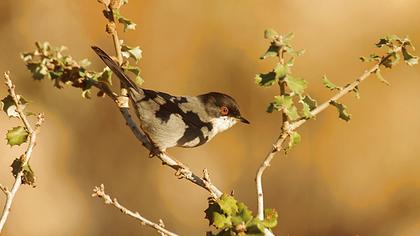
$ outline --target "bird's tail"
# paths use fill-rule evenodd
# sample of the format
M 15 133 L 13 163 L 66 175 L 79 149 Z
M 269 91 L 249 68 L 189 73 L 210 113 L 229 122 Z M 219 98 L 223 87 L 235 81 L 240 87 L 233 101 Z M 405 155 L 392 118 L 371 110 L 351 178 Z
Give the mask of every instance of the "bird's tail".
M 96 46 L 91 47 L 95 52 L 102 60 L 116 75 L 125 85 L 136 90 L 140 90 L 139 89 L 131 79 L 126 75 L 121 67 L 106 53 L 103 50 Z

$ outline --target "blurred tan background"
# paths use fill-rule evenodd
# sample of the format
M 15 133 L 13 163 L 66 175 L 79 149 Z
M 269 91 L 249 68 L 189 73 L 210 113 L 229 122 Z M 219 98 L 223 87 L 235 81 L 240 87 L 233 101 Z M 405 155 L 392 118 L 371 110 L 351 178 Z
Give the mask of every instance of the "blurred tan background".
M 355 0 L 349 1 L 216 0 L 208 1 L 186 0 L 162 0 L 146 1 L 132 0 L 121 12 L 138 24 L 137 30 L 119 35 L 130 45 L 140 45 L 144 52 L 141 64 L 145 87 L 180 95 L 219 91 L 231 94 L 240 104 L 244 114 L 251 122 L 250 126 L 238 125 L 205 145 L 194 149 L 171 149 L 169 153 L 185 163 L 199 174 L 204 167 L 208 168 L 214 183 L 228 193 L 234 188 L 237 197 L 256 211 L 256 198 L 254 180 L 255 171 L 279 133 L 280 115 L 265 113 L 265 107 L 278 90 L 257 88 L 253 81 L 255 74 L 271 69 L 275 61 L 258 61 L 268 44 L 263 38 L 264 28 L 273 28 L 283 33 L 296 32 L 295 48 L 305 48 L 307 53 L 297 61 L 295 73 L 309 81 L 309 93 L 321 103 L 332 94 L 321 86 L 320 78 L 325 72 L 331 80 L 343 85 L 353 80 L 368 67 L 357 59 L 374 51 L 374 44 L 380 36 L 392 33 L 409 36 L 420 47 L 420 0 Z M 88 47 L 94 44 L 112 51 L 111 39 L 104 32 L 105 21 L 101 13 L 102 7 L 93 0 L 0 0 L 0 71 L 10 70 L 20 92 L 32 101 L 31 110 L 45 112 L 46 119 L 31 163 L 38 177 L 36 189 L 22 187 L 15 200 L 4 234 L 8 236 L 25 235 L 157 235 L 153 231 L 90 196 L 93 186 L 104 183 L 108 192 L 126 206 L 155 221 L 162 218 L 168 228 L 184 235 L 204 235 L 209 228 L 203 212 L 207 205 L 205 191 L 185 181 L 176 179 L 172 170 L 161 166 L 159 160 L 150 160 L 144 148 L 140 146 L 109 99 L 83 99 L 78 90 L 71 88 L 56 90 L 50 81 L 33 82 L 18 53 L 34 49 L 34 41 L 49 41 L 55 45 L 65 45 L 76 59 L 89 58 L 93 63 L 92 67 L 99 70 L 104 67 Z M 373 78 L 362 84 L 360 101 L 350 95 L 343 100 L 354 116 L 350 123 L 338 120 L 336 111 L 331 108 L 301 128 L 302 143 L 287 156 L 275 159 L 264 177 L 266 205 L 279 211 L 279 222 L 275 235 L 345 235 L 420 235 L 420 94 L 420 67 L 401 66 L 383 73 L 393 86 L 387 87 Z M 23 148 L 9 148 L 3 140 L 0 147 L 0 182 L 9 185 L 13 182 L 9 165 Z M 2 114 L 0 125 L 2 133 L 18 123 Z M 6 92 L 2 86 L 0 91 L 3 97 Z M 1 207 L 5 199 L 0 196 Z

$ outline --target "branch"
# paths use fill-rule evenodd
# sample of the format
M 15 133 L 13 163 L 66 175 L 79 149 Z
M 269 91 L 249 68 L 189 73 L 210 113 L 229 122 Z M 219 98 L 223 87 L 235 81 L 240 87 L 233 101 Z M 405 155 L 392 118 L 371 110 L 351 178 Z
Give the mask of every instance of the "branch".
M 26 115 L 23 110 L 24 108 L 20 102 L 18 96 L 15 92 L 15 86 L 10 79 L 9 72 L 5 72 L 4 75 L 5 83 L 8 88 L 8 92 L 10 96 L 11 96 L 16 107 L 16 111 L 20 120 L 21 120 L 29 134 L 29 143 L 24 155 L 22 157 L 22 166 L 25 166 L 29 161 L 32 155 L 33 149 L 36 143 L 37 133 L 44 120 L 43 114 L 37 114 L 37 121 L 34 128 L 30 124 Z M 0 220 L 0 234 L 11 210 L 12 203 L 16 194 L 22 183 L 22 178 L 24 174 L 23 167 L 16 176 L 16 179 L 10 191 L 4 186 L 0 185 L 0 188 L 6 196 L 6 201 Z
M 115 51 L 117 55 L 117 60 L 120 66 L 123 63 L 123 59 L 121 51 L 121 46 L 120 42 L 116 28 L 116 22 L 115 18 L 114 13 L 117 10 L 121 7 L 121 1 L 117 0 L 111 0 L 107 2 L 106 1 L 102 2 L 104 4 L 105 8 L 111 12 L 111 14 L 108 18 L 109 22 L 106 26 L 106 32 L 111 35 L 113 40 Z
M 301 119 L 288 124 L 288 122 L 283 122 L 281 133 L 275 142 L 272 148 L 263 161 L 260 166 L 257 172 L 256 177 L 256 181 L 258 204 L 258 217 L 260 220 L 264 219 L 264 204 L 262 182 L 262 177 L 265 171 L 277 153 L 281 150 L 284 143 L 291 133 L 310 119 Z M 353 82 L 349 84 L 342 89 L 328 100 L 317 107 L 310 112 L 312 116 L 315 116 L 330 106 L 330 105 L 354 90 L 361 82 L 365 80 L 371 75 L 377 72 L 380 68 L 392 55 L 392 53 L 389 53 L 385 56 L 370 69 L 366 71 Z M 396 47 L 392 50 L 395 53 L 399 53 L 405 45 L 403 42 L 400 46 Z M 284 118 L 284 112 L 282 112 Z
M 276 153 L 280 150 L 282 145 L 284 141 L 287 137 L 287 132 L 285 132 L 289 124 L 288 115 L 282 110 L 281 113 L 282 119 L 281 134 L 274 145 L 272 149 L 266 158 L 266 159 L 262 164 L 258 171 L 256 179 L 257 192 L 258 210 L 257 216 L 259 220 L 264 220 L 264 203 L 262 183 L 262 176 L 265 170 L 270 164 L 271 161 L 274 157 Z M 279 48 L 279 53 L 278 57 L 280 65 L 284 65 L 285 61 L 284 55 L 285 51 L 282 40 L 282 36 L 279 36 L 278 40 L 274 41 Z M 284 80 L 279 80 L 278 83 L 280 90 L 280 95 L 287 95 L 286 90 L 286 85 Z
M 106 32 L 112 36 L 115 52 L 117 56 L 117 61 L 120 66 L 123 64 L 123 58 L 121 48 L 121 44 L 116 27 L 117 23 L 115 17 L 114 12 L 119 10 L 119 9 L 122 5 L 122 1 L 120 0 L 110 0 L 109 3 L 103 2 L 105 8 L 109 10 L 111 14 L 108 18 L 109 22 L 106 26 Z M 120 83 L 121 89 L 121 95 L 127 97 L 128 92 L 126 88 L 124 87 L 123 83 Z
M 161 219 L 159 224 L 151 221 L 147 219 L 142 216 L 137 212 L 134 212 L 121 205 L 117 200 L 116 198 L 113 198 L 105 192 L 103 183 L 102 185 L 101 183 L 100 187 L 95 186 L 93 190 L 92 198 L 93 197 L 103 198 L 105 204 L 114 206 L 115 208 L 119 209 L 122 213 L 132 217 L 140 221 L 142 225 L 146 225 L 155 229 L 163 236 L 177 236 L 179 235 L 172 232 L 171 232 L 164 228 L 163 222 Z
M 219 198 L 223 193 L 216 186 L 195 174 L 187 167 L 182 163 L 169 156 L 165 153 L 157 152 L 157 148 L 150 141 L 143 131 L 139 128 L 129 112 L 129 100 L 127 96 L 127 91 L 121 86 L 121 96 L 117 96 L 111 92 L 104 91 L 116 104 L 118 107 L 127 124 L 136 138 L 155 156 L 161 160 L 163 165 L 167 165 L 176 171 L 176 175 L 181 178 L 184 178 L 201 187 L 209 191 L 212 196 Z M 115 50 L 117 55 L 118 63 L 123 65 L 123 59 L 121 51 L 121 47 L 116 27 L 116 23 L 113 15 L 109 22 L 107 25 L 107 32 L 112 36 Z M 106 8 L 112 12 L 119 9 L 121 5 L 120 1 L 116 0 L 112 0 L 109 2 L 103 2 Z M 98 85 L 97 87 L 101 89 Z

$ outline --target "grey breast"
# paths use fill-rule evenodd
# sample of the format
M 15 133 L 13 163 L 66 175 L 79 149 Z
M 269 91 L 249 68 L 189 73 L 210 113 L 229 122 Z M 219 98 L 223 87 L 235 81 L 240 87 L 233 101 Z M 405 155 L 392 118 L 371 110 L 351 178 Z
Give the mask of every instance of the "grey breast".
M 140 120 L 142 128 L 149 137 L 160 150 L 164 150 L 167 148 L 176 146 L 183 147 L 194 147 L 204 144 L 208 139 L 208 134 L 213 128 L 206 111 L 202 103 L 197 97 L 183 96 L 174 96 L 161 92 L 144 89 L 140 91 L 136 90 L 130 92 L 130 96 L 136 107 L 136 113 Z

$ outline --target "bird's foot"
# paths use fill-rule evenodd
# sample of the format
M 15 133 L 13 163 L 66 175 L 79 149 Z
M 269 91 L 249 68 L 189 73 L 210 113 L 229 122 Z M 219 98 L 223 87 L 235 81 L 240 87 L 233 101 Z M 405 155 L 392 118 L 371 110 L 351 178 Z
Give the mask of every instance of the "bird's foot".
M 163 151 L 156 147 L 154 147 L 150 152 L 149 154 L 149 158 L 152 158 L 156 156 L 160 156 L 163 152 Z

